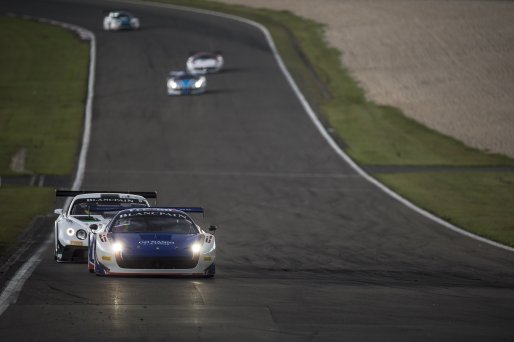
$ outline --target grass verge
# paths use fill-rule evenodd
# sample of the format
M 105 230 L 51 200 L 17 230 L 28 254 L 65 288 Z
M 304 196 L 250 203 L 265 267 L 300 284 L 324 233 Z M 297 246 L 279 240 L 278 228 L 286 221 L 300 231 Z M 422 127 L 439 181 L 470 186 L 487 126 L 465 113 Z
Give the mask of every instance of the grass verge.
M 17 173 L 9 169 L 11 158 L 19 149 L 26 148 L 25 173 L 50 174 L 68 174 L 73 170 L 81 131 L 88 72 L 89 44 L 82 41 L 69 31 L 46 24 L 14 18 L 0 16 L 0 175 L 12 175 Z M 16 238 L 29 224 L 35 215 L 47 214 L 54 200 L 53 189 L 48 188 L 1 186 L 0 194 L 0 255 L 16 242 Z
M 48 213 L 53 203 L 54 197 L 54 190 L 50 188 L 16 187 L 2 187 L 0 190 L 0 216 L 2 219 L 0 222 L 0 255 L 10 247 L 16 243 L 16 240 L 20 233 L 27 228 L 32 219 L 36 216 Z
M 459 141 L 430 129 L 407 117 L 398 109 L 373 103 L 367 100 L 364 92 L 341 64 L 339 51 L 327 45 L 324 38 L 324 25 L 299 17 L 289 12 L 250 8 L 238 5 L 231 5 L 205 0 L 158 0 L 161 2 L 216 11 L 244 17 L 262 24 L 268 28 L 282 57 L 293 77 L 312 106 L 329 126 L 334 129 L 346 152 L 360 165 L 439 166 L 497 166 L 514 165 L 514 160 L 502 155 L 487 153 L 468 147 Z M 512 180 L 512 174 L 438 173 L 419 173 L 415 174 L 400 174 L 374 175 L 387 185 L 413 202 L 447 220 L 477 234 L 514 247 L 514 215 L 512 195 L 514 191 L 506 192 L 505 180 Z
M 413 200 L 419 206 L 427 209 L 447 221 L 467 229 L 476 234 L 514 247 L 514 222 L 512 215 L 514 204 L 514 173 L 434 173 L 420 174 L 414 173 L 412 174 L 385 174 L 377 175 L 377 178 L 387 184 L 398 193 Z
M 10 167 L 11 157 L 23 147 L 27 151 L 25 163 L 26 172 L 41 174 L 69 174 L 73 169 L 81 131 L 86 89 L 89 46 L 87 42 L 80 41 L 74 34 L 64 29 L 49 25 L 15 18 L 0 17 L 0 175 L 14 174 Z

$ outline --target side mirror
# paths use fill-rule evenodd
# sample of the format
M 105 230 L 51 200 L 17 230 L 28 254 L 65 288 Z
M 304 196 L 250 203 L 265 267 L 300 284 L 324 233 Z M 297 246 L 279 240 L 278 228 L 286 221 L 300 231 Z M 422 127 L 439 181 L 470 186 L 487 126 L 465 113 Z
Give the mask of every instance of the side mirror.
M 63 209 L 55 209 L 54 212 L 55 214 L 60 215 L 63 213 Z
M 210 233 L 214 235 L 217 229 L 217 226 L 213 225 L 210 225 L 208 229 Z
M 93 233 L 97 232 L 95 231 L 98 230 L 99 226 L 96 224 L 91 224 L 89 227 Z

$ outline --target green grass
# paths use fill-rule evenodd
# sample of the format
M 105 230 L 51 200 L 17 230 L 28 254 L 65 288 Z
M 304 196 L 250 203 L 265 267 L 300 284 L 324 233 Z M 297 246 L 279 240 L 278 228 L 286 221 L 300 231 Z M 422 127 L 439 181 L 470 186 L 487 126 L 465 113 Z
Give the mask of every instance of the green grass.
M 2 187 L 0 190 L 0 217 L 2 218 L 0 221 L 0 255 L 9 247 L 15 243 L 18 236 L 28 225 L 35 216 L 48 213 L 53 203 L 54 198 L 54 193 L 53 189 L 47 188 L 21 187 Z
M 420 206 L 429 210 L 447 221 L 466 228 L 470 231 L 484 237 L 501 242 L 514 247 L 514 222 L 513 218 L 514 206 L 514 173 L 428 173 L 426 174 L 385 174 L 377 175 L 378 179 L 382 181 L 396 191 Z
M 13 154 L 21 148 L 27 148 L 26 173 L 51 174 L 69 174 L 75 165 L 76 155 L 81 131 L 88 72 L 89 52 L 89 44 L 80 40 L 67 30 L 46 24 L 0 16 L 0 175 L 11 175 L 15 173 L 10 170 L 10 162 Z M 16 242 L 17 237 L 29 224 L 35 215 L 47 214 L 53 203 L 54 196 L 53 189 L 48 188 L 1 186 L 0 194 L 0 254 Z
M 75 164 L 75 158 L 81 131 L 86 91 L 89 56 L 89 44 L 78 39 L 69 31 L 46 24 L 0 16 L 0 175 L 13 174 L 10 168 L 11 157 L 22 148 L 28 149 L 25 168 L 28 173 L 49 174 L 70 174 Z

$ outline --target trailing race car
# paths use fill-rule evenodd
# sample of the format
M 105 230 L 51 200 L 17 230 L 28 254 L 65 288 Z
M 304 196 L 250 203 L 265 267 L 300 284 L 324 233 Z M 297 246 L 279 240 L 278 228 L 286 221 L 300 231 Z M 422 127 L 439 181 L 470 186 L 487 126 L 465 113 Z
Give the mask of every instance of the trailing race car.
M 207 82 L 205 76 L 199 75 L 190 74 L 186 72 L 182 71 L 171 71 L 167 79 L 167 89 L 168 95 L 178 95 L 199 94 L 205 92 Z
M 140 22 L 138 18 L 127 12 L 123 11 L 112 11 L 104 18 L 103 25 L 104 30 L 115 30 L 138 29 L 140 26 Z
M 164 275 L 173 276 L 183 275 L 212 277 L 215 273 L 216 244 L 214 236 L 215 226 L 209 226 L 210 233 L 206 233 L 192 219 L 187 213 L 203 213 L 203 208 L 178 208 L 153 208 L 131 209 L 120 211 L 107 226 L 94 232 L 89 248 L 88 265 L 89 272 L 99 275 L 147 275 L 160 276 Z
M 146 198 L 156 198 L 156 192 L 140 192 L 130 193 L 106 192 L 78 191 L 56 190 L 56 197 L 74 197 L 66 209 L 56 209 L 54 212 L 59 215 L 55 222 L 54 233 L 55 252 L 54 257 L 56 261 L 61 262 L 81 261 L 84 262 L 87 260 L 87 252 L 89 243 L 90 225 L 105 226 L 114 216 L 118 212 L 124 209 L 133 208 L 145 208 L 150 206 Z
M 196 52 L 191 54 L 186 63 L 187 71 L 192 74 L 199 74 L 214 73 L 220 71 L 224 63 L 224 59 L 220 51 L 216 51 L 214 52 Z

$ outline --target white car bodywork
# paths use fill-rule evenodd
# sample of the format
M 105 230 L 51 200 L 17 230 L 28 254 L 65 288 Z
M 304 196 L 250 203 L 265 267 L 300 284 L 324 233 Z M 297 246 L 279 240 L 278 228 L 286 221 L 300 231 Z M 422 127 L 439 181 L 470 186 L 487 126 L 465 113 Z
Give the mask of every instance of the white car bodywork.
M 138 29 L 140 26 L 140 21 L 138 18 L 127 12 L 119 11 L 108 12 L 108 15 L 104 18 L 103 23 L 103 28 L 108 31 L 111 30 L 134 29 Z
M 186 63 L 187 71 L 192 74 L 202 74 L 219 72 L 222 68 L 224 64 L 224 58 L 220 52 L 197 52 L 192 55 L 188 58 Z
M 90 225 L 95 224 L 99 227 L 105 226 L 118 211 L 128 208 L 135 207 L 149 207 L 150 205 L 144 197 L 139 195 L 118 193 L 87 193 L 75 195 L 66 209 L 57 209 L 53 212 L 59 215 L 56 220 L 54 226 L 54 246 L 55 248 L 54 259 L 59 262 L 74 261 L 83 261 L 87 260 L 87 252 L 89 243 Z M 104 211 L 96 211 L 99 207 L 107 210 Z M 57 194 L 60 191 L 56 191 L 57 196 L 66 196 Z

